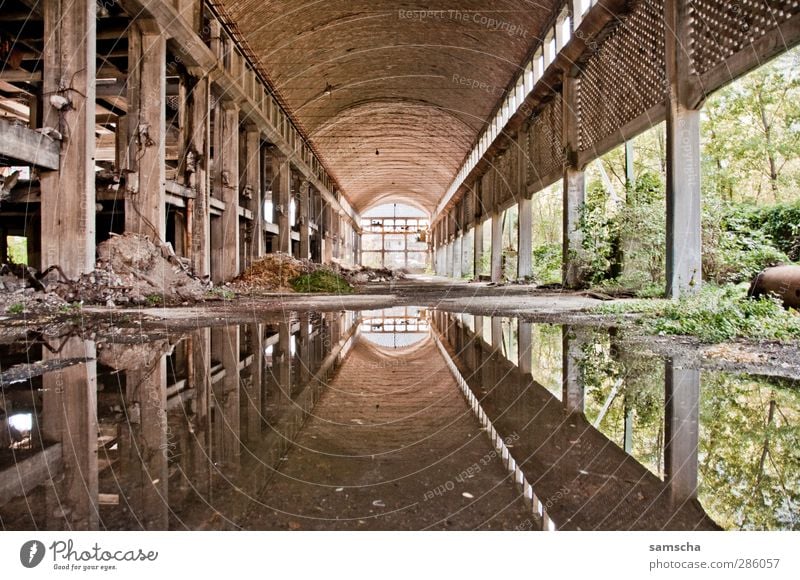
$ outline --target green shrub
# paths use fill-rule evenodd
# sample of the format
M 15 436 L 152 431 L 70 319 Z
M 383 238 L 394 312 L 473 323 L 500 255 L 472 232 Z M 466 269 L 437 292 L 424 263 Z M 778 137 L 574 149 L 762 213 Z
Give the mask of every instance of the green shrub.
M 298 292 L 309 293 L 325 293 L 348 294 L 353 292 L 353 287 L 343 278 L 337 274 L 328 270 L 320 269 L 308 274 L 304 274 L 292 280 L 291 283 L 293 289 Z
M 733 286 L 721 287 L 708 284 L 699 293 L 676 300 L 642 300 L 599 306 L 596 311 L 602 313 L 642 313 L 639 322 L 649 334 L 684 335 L 698 337 L 702 342 L 715 343 L 740 338 L 755 340 L 787 340 L 800 339 L 800 317 L 796 311 L 783 309 L 779 301 L 772 298 L 747 299 L 745 287 Z
M 13 315 L 20 314 L 24 312 L 25 308 L 23 303 L 19 302 L 18 303 L 14 303 L 10 305 L 6 308 L 6 312 Z
M 551 284 L 560 283 L 562 276 L 562 244 L 553 243 L 537 246 L 532 253 L 532 273 L 534 281 L 539 284 Z

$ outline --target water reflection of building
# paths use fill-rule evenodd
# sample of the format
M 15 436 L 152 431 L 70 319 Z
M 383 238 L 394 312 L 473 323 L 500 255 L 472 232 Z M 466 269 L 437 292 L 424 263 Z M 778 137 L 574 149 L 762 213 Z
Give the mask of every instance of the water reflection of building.
M 355 332 L 356 315 L 340 312 L 303 314 L 254 321 L 250 324 L 202 328 L 153 341 L 141 336 L 131 343 L 94 341 L 72 336 L 42 350 L 44 364 L 89 359 L 46 374 L 25 386 L 37 402 L 28 414 L 41 433 L 38 448 L 25 456 L 5 457 L 0 485 L 3 492 L 0 510 L 6 527 L 50 529 L 163 529 L 234 528 L 260 485 L 276 466 L 337 363 L 346 340 Z

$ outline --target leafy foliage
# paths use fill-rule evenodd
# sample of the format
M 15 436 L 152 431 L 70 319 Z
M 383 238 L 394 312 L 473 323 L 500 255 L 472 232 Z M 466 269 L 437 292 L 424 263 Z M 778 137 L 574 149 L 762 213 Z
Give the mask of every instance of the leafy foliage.
M 353 292 L 353 288 L 342 277 L 335 273 L 324 269 L 320 269 L 313 272 L 299 276 L 291 281 L 292 288 L 297 292 L 312 293 L 325 293 L 348 294 Z

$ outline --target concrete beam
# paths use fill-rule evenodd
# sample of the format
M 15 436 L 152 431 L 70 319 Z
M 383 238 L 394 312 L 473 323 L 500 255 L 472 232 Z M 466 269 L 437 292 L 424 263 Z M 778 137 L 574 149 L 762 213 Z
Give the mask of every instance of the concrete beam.
M 0 119 L 0 156 L 12 159 L 23 164 L 29 164 L 43 169 L 58 170 L 60 161 L 60 143 L 51 138 L 26 127 Z
M 44 66 L 43 94 L 63 96 L 72 104 L 60 111 L 48 104 L 44 109 L 43 126 L 61 127 L 66 137 L 63 143 L 58 171 L 43 172 L 41 176 L 41 231 L 42 263 L 33 266 L 59 265 L 66 276 L 73 278 L 93 270 L 95 263 L 95 136 L 96 4 L 94 0 L 77 0 L 69 3 L 46 2 L 43 9 L 45 42 L 43 54 Z

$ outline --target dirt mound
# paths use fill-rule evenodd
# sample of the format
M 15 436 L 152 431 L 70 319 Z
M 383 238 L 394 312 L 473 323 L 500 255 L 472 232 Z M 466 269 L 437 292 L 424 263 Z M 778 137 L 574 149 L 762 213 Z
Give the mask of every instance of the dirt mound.
M 155 305 L 202 301 L 211 286 L 191 274 L 186 266 L 168 244 L 156 245 L 148 237 L 138 234 L 126 233 L 122 235 L 114 235 L 97 247 L 97 261 L 95 270 L 72 281 L 59 281 L 52 289 L 65 300 L 112 305 L 127 304 L 146 304 Z
M 300 276 L 315 271 L 319 266 L 307 260 L 298 260 L 287 254 L 279 252 L 267 255 L 255 262 L 231 282 L 230 286 L 238 290 L 248 291 L 257 290 L 280 291 L 293 291 L 291 282 Z
M 406 279 L 406 272 L 402 270 L 394 270 L 387 268 L 374 268 L 363 266 L 349 267 L 341 266 L 339 272 L 350 284 L 362 284 L 372 282 L 385 282 L 402 279 Z

